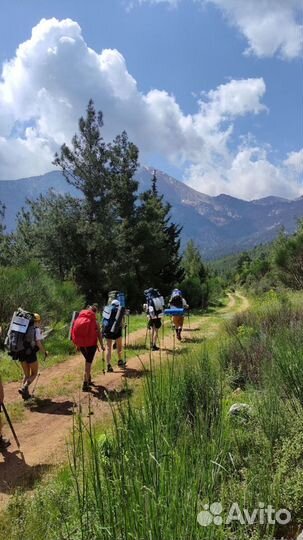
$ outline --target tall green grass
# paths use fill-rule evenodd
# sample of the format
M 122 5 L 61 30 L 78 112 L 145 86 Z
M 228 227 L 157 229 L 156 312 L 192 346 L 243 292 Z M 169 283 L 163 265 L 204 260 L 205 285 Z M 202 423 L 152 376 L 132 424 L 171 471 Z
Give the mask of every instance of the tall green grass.
M 291 529 L 264 524 L 242 525 L 238 523 L 202 526 L 197 523 L 197 516 L 207 503 L 221 502 L 224 516 L 234 501 L 251 512 L 262 502 L 277 509 L 287 507 L 292 513 L 294 530 L 303 522 L 303 468 L 301 399 L 303 383 L 301 378 L 300 329 L 301 314 L 298 305 L 288 305 L 286 312 L 278 299 L 269 298 L 253 312 L 237 317 L 229 327 L 229 337 L 216 343 L 216 347 L 198 346 L 188 354 L 175 356 L 157 370 L 151 361 L 145 377 L 143 395 L 140 403 L 127 399 L 123 402 L 111 402 L 113 425 L 106 433 L 100 433 L 89 418 L 75 417 L 72 441 L 69 447 L 69 467 L 49 483 L 42 483 L 30 499 L 21 493 L 13 499 L 1 525 L 0 538 L 39 540 L 79 540 L 211 540 L 270 540 L 289 536 Z M 247 377 L 242 391 L 233 392 L 233 353 L 236 348 L 241 365 L 250 360 L 250 374 L 255 367 L 258 371 L 257 378 Z M 249 404 L 252 412 L 246 417 L 229 417 L 229 406 L 236 401 Z M 260 355 L 260 339 L 266 342 L 266 356 Z

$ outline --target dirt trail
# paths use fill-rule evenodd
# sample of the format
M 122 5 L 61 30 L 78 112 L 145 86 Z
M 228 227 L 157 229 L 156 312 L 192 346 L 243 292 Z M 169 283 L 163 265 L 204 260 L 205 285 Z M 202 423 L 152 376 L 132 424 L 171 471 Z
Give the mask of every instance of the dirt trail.
M 242 294 L 238 291 L 237 290 L 235 294 L 241 301 L 241 311 L 245 311 L 250 308 L 250 303 L 247 297 Z
M 146 352 L 138 357 L 128 359 L 126 371 L 115 367 L 114 373 L 100 374 L 94 377 L 95 385 L 89 395 L 81 392 L 83 365 L 83 358 L 79 353 L 62 363 L 43 370 L 36 398 L 25 405 L 21 420 L 14 423 L 22 448 L 18 451 L 13 440 L 8 452 L 0 455 L 0 509 L 5 507 L 12 492 L 19 486 L 30 490 L 36 480 L 57 464 L 66 460 L 66 443 L 72 428 L 74 411 L 81 407 L 83 415 L 88 413 L 89 402 L 95 420 L 110 421 L 111 411 L 107 399 L 107 394 L 115 401 L 125 398 L 128 392 L 133 392 L 150 364 L 150 353 Z M 187 328 L 186 321 L 183 334 L 184 343 L 175 342 L 172 334 L 165 335 L 161 343 L 161 352 L 153 353 L 152 358 L 155 363 L 166 360 L 172 353 L 174 345 L 177 350 L 191 343 L 203 340 L 203 316 L 191 323 L 191 328 Z M 5 402 L 13 406 L 18 399 L 17 389 L 20 383 L 10 383 L 5 386 Z M 142 329 L 129 334 L 129 345 L 144 342 L 146 330 Z M 228 306 L 223 309 L 231 313 L 235 307 L 235 296 L 230 294 Z M 247 299 L 238 293 L 243 307 L 247 309 Z M 95 361 L 100 362 L 100 353 L 98 353 Z M 4 427 L 7 435 L 8 428 Z

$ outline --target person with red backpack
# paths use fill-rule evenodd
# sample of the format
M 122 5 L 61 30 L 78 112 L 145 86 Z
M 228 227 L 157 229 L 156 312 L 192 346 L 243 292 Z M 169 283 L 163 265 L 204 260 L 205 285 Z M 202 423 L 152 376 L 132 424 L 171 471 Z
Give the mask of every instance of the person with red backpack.
M 74 343 L 81 352 L 85 359 L 85 366 L 84 379 L 82 389 L 82 391 L 86 392 L 90 391 L 90 386 L 92 385 L 91 374 L 91 368 L 94 357 L 97 350 L 98 342 L 99 341 L 102 350 L 105 351 L 99 325 L 97 321 L 96 314 L 99 307 L 95 304 L 81 311 L 72 326 L 71 337 Z

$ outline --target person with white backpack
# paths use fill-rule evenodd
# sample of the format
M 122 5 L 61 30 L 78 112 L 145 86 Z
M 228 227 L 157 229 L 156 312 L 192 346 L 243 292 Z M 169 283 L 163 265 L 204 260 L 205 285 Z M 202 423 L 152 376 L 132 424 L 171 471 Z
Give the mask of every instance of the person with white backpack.
M 159 351 L 160 349 L 157 344 L 158 340 L 158 332 L 162 325 L 162 320 L 164 304 L 164 298 L 158 290 L 153 288 L 149 288 L 144 291 L 144 294 L 146 298 L 146 302 L 143 307 L 147 314 L 148 320 L 148 324 L 147 328 L 151 331 L 150 342 L 152 351 Z
M 9 355 L 15 360 L 20 361 L 24 375 L 21 388 L 18 391 L 24 400 L 30 399 L 29 387 L 34 381 L 38 375 L 38 362 L 37 351 L 43 352 L 45 358 L 48 354 L 43 344 L 43 335 L 40 328 L 41 318 L 39 314 L 26 311 L 19 307 L 13 315 L 5 341 L 5 345 Z

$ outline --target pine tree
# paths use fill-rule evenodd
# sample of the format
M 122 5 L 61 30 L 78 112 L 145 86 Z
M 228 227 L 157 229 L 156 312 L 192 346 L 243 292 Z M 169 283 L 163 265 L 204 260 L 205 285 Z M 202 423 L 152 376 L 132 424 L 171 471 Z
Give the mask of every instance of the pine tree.
M 48 269 L 52 276 L 62 280 L 73 277 L 80 282 L 79 269 L 86 264 L 84 259 L 85 249 L 83 242 L 83 236 L 78 233 L 81 224 L 84 220 L 82 201 L 69 195 L 58 195 L 51 191 L 45 196 L 40 195 L 37 200 L 28 200 L 26 209 L 23 209 L 19 215 L 14 247 L 15 253 L 15 259 L 18 264 L 22 265 L 34 258 L 43 263 L 44 267 Z
M 131 241 L 131 231 L 135 224 L 137 212 L 136 205 L 138 184 L 133 177 L 138 166 L 138 148 L 129 141 L 126 132 L 119 134 L 111 144 L 106 144 L 101 134 L 103 123 L 102 112 L 97 113 L 91 99 L 88 105 L 86 118 L 79 118 L 79 133 L 72 138 L 72 150 L 65 143 L 61 148 L 61 155 L 56 155 L 54 163 L 60 167 L 67 181 L 81 191 L 84 196 L 83 208 L 86 214 L 86 220 L 81 225 L 82 233 L 85 238 L 85 265 L 79 269 L 81 274 L 81 282 L 86 284 L 84 290 L 89 301 L 98 296 L 98 291 L 102 290 L 103 299 L 110 288 L 119 288 L 127 286 L 128 277 L 131 272 L 131 262 L 133 245 Z
M 207 307 L 209 294 L 209 282 L 208 269 L 204 266 L 199 249 L 191 239 L 187 245 L 182 258 L 182 267 L 184 268 L 185 278 L 183 282 L 180 285 L 189 303 L 192 308 Z
M 141 247 L 141 251 L 138 263 L 140 266 L 140 272 L 137 268 L 138 279 L 140 280 L 140 287 L 145 288 L 151 286 L 158 288 L 164 295 L 168 295 L 173 287 L 183 278 L 183 272 L 180 266 L 181 258 L 179 254 L 180 248 L 180 236 L 182 228 L 171 221 L 170 212 L 171 206 L 163 200 L 163 196 L 158 193 L 156 172 L 154 172 L 151 183 L 151 189 L 147 190 L 141 196 L 141 206 L 139 209 L 139 221 L 137 235 L 137 242 Z
M 190 278 L 193 277 L 199 277 L 200 281 L 204 281 L 207 275 L 207 271 L 203 263 L 201 255 L 199 249 L 195 244 L 193 240 L 189 240 L 185 249 L 182 259 L 182 265 L 184 269 L 186 277 Z
M 0 265 L 5 266 L 10 264 L 12 257 L 11 249 L 12 247 L 12 235 L 6 234 L 6 228 L 4 224 L 5 213 L 6 209 L 5 205 L 0 202 Z

